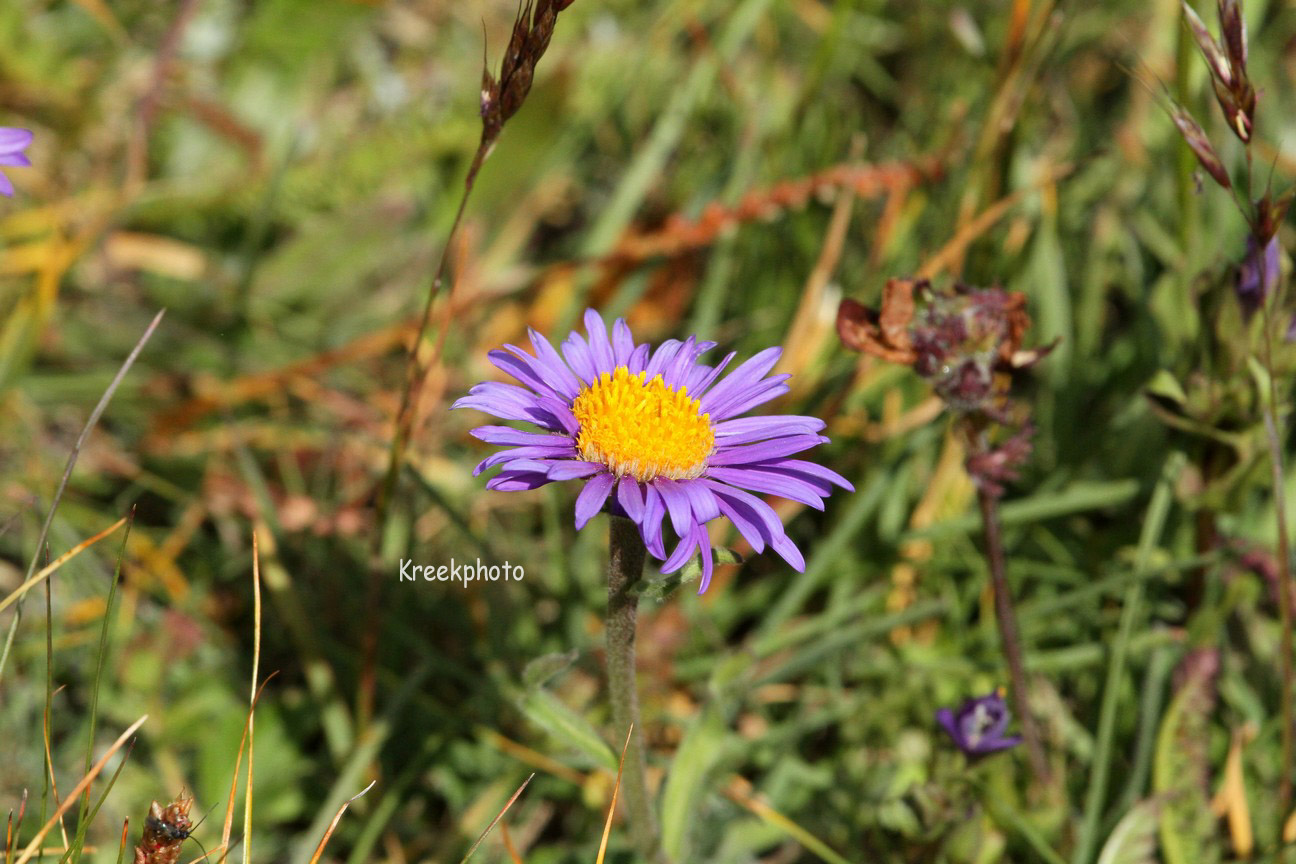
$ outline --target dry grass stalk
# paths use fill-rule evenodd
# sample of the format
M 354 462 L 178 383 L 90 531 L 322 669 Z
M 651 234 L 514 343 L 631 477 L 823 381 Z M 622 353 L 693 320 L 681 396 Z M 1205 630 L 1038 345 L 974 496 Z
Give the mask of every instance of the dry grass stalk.
M 419 397 L 428 372 L 439 359 L 439 345 L 425 360 L 420 351 L 429 328 L 434 300 L 440 292 L 448 254 L 479 171 L 506 124 L 524 102 L 532 86 L 535 67 L 548 48 L 558 14 L 572 4 L 571 0 L 528 0 L 520 9 L 497 77 L 483 67 L 481 98 L 482 135 L 465 179 L 465 187 L 425 300 L 418 329 L 409 349 L 406 374 L 389 454 L 387 469 L 376 496 L 370 575 L 365 605 L 366 626 L 361 658 L 361 679 L 357 703 L 358 719 L 363 726 L 373 714 L 376 661 L 380 628 L 377 621 L 383 582 L 381 543 L 390 506 L 418 410 Z
M 749 191 L 732 207 L 715 202 L 708 204 L 697 218 L 692 220 L 680 214 L 671 215 L 657 231 L 628 234 L 605 260 L 610 263 L 625 264 L 657 257 L 674 257 L 691 250 L 711 245 L 726 232 L 748 222 L 773 220 L 789 210 L 804 208 L 812 196 L 825 196 L 840 191 L 847 191 L 860 198 L 870 199 L 911 187 L 925 181 L 939 178 L 942 168 L 938 158 L 933 157 L 911 163 L 895 162 L 876 165 L 856 162 L 839 163 L 805 177 L 782 181 L 769 187 Z
M 118 751 L 122 749 L 148 718 L 146 713 L 125 730 L 121 734 L 68 794 L 68 796 L 26 846 L 14 864 L 25 864 L 37 855 L 38 850 L 43 851 L 43 843 L 46 836 L 60 821 L 62 816 L 71 808 Z
M 471 188 L 476 172 L 496 142 L 505 124 L 523 104 L 532 86 L 535 67 L 547 49 L 554 30 L 558 14 L 575 0 L 539 0 L 533 5 L 532 0 L 527 0 L 516 17 L 508 46 L 502 61 L 498 78 L 487 68 L 483 68 L 481 99 L 482 134 L 478 152 L 466 182 L 467 187 Z

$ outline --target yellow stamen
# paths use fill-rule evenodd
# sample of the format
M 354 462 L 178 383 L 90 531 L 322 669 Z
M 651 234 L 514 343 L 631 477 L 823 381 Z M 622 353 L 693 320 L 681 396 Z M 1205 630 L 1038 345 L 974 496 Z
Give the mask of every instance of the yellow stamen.
M 673 479 L 690 479 L 701 474 L 714 447 L 715 437 L 708 414 L 701 413 L 699 400 L 690 398 L 685 387 L 672 391 L 659 375 L 647 382 L 645 371 L 633 376 L 625 366 L 618 366 L 612 374 L 603 373 L 600 379 L 580 391 L 572 405 L 572 411 L 580 427 L 577 443 L 581 459 L 604 463 L 618 476 L 630 475 L 641 482 L 663 476 Z

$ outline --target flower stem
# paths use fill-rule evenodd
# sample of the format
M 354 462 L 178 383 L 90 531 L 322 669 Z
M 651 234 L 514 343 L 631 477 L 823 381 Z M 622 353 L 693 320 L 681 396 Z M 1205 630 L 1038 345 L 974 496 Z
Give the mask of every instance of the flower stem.
M 1275 298 L 1262 297 L 1262 349 L 1258 359 L 1266 373 L 1266 386 L 1261 403 L 1271 470 L 1277 538 L 1278 598 L 1281 631 L 1280 648 L 1281 691 L 1281 756 L 1277 797 L 1278 809 L 1277 862 L 1285 862 L 1288 855 L 1282 832 L 1292 804 L 1292 766 L 1294 743 L 1293 699 L 1296 695 L 1296 676 L 1293 669 L 1293 639 L 1292 590 L 1283 457 L 1278 413 L 1279 405 L 1273 349 L 1278 334 L 1274 332 L 1275 314 L 1270 301 L 1281 298 L 1281 292 L 1275 291 Z M 1259 278 L 1262 291 L 1267 282 L 1265 247 L 1267 241 L 1253 225 L 1254 239 L 1259 251 Z M 1250 186 L 1251 151 L 1249 145 L 1246 150 L 1248 165 L 1248 190 Z
M 1274 488 L 1274 500 L 1278 537 L 1278 560 L 1279 604 L 1281 627 L 1281 654 L 1282 754 L 1278 799 L 1280 820 L 1285 821 L 1292 803 L 1293 705 L 1294 687 L 1292 597 L 1286 512 L 1284 497 L 1284 469 L 1274 407 L 1272 403 L 1264 414 Z
M 638 597 L 634 590 L 642 575 L 646 550 L 636 525 L 628 518 L 614 515 L 610 517 L 609 541 L 610 549 L 608 572 L 608 607 L 606 625 L 606 657 L 609 694 L 613 722 L 617 735 L 623 735 L 633 725 L 623 770 L 622 790 L 629 809 L 631 836 L 639 858 L 646 863 L 660 860 L 658 833 L 653 804 L 646 785 L 646 762 L 644 738 L 640 721 L 635 671 L 635 640 Z
M 1040 735 L 1029 706 L 1027 677 L 1025 673 L 1019 634 L 1010 592 L 1006 577 L 1006 566 L 997 511 L 997 498 L 992 492 L 978 485 L 977 491 L 983 523 L 986 547 L 986 554 L 991 576 L 996 616 L 1002 647 L 1009 671 L 1014 709 L 1019 717 L 1023 738 L 1036 781 L 1043 787 L 1049 784 L 1050 774 Z

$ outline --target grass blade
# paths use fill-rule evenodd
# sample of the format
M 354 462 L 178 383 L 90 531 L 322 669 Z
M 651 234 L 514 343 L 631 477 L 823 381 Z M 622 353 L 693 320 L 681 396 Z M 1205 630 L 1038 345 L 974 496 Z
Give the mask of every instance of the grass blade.
M 108 749 L 100 759 L 71 791 L 68 797 L 32 839 L 14 864 L 26 864 L 43 845 L 44 838 L 64 814 L 83 793 L 94 779 L 103 769 L 107 763 L 127 742 L 149 717 L 146 713 L 129 726 Z
M 368 793 L 378 781 L 373 780 L 365 788 L 342 804 L 337 811 L 326 831 L 322 837 L 311 859 L 309 864 L 317 864 L 326 846 L 342 816 L 353 802 Z M 245 843 L 245 862 L 247 854 L 246 850 L 250 843 Z
M 596 859 L 596 864 L 603 864 L 610 835 L 611 828 L 616 809 L 626 753 L 633 734 L 633 723 L 628 730 L 626 739 L 621 754 L 608 813 L 601 838 L 599 850 Z
M 109 646 L 109 636 L 114 601 L 135 513 L 132 507 L 123 536 L 113 576 L 108 591 L 101 629 L 90 699 L 85 764 L 85 771 L 89 771 L 92 764 L 98 709 L 103 673 Z M 76 839 L 71 851 L 71 859 L 74 863 L 80 860 L 80 852 L 89 822 L 89 789 L 83 796 L 78 818 Z
M 465 864 L 485 839 L 527 787 L 536 774 L 532 773 L 514 793 L 491 822 L 473 844 L 459 864 Z
M 65 491 L 82 448 L 121 382 L 156 329 L 165 313 L 165 308 L 157 313 L 120 367 L 93 410 L 70 452 L 62 477 L 54 495 L 36 543 L 37 552 L 29 566 L 23 586 L 0 605 L 1 611 L 40 579 L 33 578 L 40 551 L 44 546 L 58 506 Z M 11 623 L 4 649 L 0 654 L 0 680 L 2 680 L 6 662 L 21 616 L 20 610 Z
M 1112 756 L 1116 715 L 1118 709 L 1119 687 L 1124 674 L 1135 622 L 1143 594 L 1143 580 L 1135 580 L 1126 591 L 1116 640 L 1112 649 L 1100 710 L 1097 739 L 1083 815 L 1071 864 L 1087 864 L 1094 856 Z M 1152 553 L 1160 538 L 1172 503 L 1173 484 L 1185 461 L 1182 454 L 1175 453 L 1165 463 L 1160 480 L 1152 496 L 1137 548 L 1135 571 L 1141 573 L 1147 569 Z

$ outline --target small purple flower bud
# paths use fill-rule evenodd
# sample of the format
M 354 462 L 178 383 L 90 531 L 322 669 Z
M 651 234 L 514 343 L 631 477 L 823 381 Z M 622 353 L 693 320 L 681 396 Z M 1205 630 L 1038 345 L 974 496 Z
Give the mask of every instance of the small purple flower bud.
M 959 750 L 971 757 L 980 757 L 1016 746 L 1022 739 L 1018 736 L 1004 736 L 1012 716 L 1003 697 L 1002 688 L 981 697 L 967 700 L 954 711 L 944 707 L 937 712 L 936 719 L 949 735 Z
M 30 166 L 30 161 L 23 152 L 31 143 L 33 139 L 33 133 L 27 129 L 7 127 L 0 127 L 0 166 Z M 7 196 L 13 196 L 14 190 L 11 181 L 0 171 L 0 194 Z
M 1236 294 L 1242 309 L 1244 318 L 1249 319 L 1276 290 L 1281 273 L 1280 255 L 1282 251 L 1276 236 L 1267 244 L 1263 258 L 1259 253 L 1259 248 L 1253 238 L 1247 237 L 1247 253 L 1239 268 L 1236 285 Z

